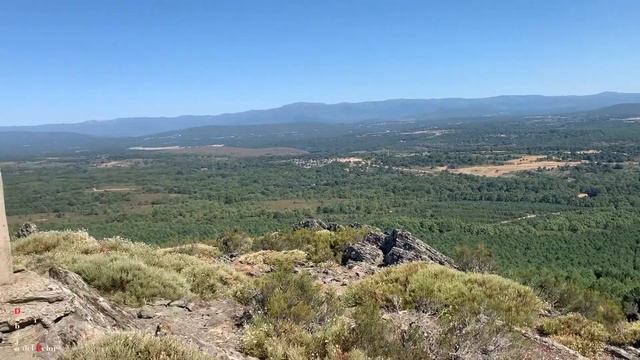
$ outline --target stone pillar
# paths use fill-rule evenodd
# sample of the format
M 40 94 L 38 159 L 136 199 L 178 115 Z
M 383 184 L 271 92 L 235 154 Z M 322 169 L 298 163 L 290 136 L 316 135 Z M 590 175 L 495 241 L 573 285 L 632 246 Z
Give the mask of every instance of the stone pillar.
M 2 177 L 0 172 L 0 285 L 13 283 L 13 273 L 12 264 L 11 247 L 7 221 L 4 202 L 4 197 Z

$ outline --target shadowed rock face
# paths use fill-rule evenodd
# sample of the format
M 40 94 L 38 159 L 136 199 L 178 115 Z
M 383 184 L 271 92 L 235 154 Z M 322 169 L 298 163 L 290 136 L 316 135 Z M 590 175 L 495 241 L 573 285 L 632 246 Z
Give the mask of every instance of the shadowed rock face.
M 455 268 L 457 268 L 452 259 L 439 252 L 408 232 L 401 230 L 395 229 L 390 233 L 384 233 L 376 231 L 372 231 L 361 241 L 348 246 L 343 253 L 342 261 L 343 265 L 354 262 L 363 262 L 371 265 L 382 266 L 386 266 L 415 261 L 422 261 L 435 263 Z
M 0 284 L 10 284 L 13 280 L 13 272 L 12 265 L 11 248 L 6 215 L 5 210 L 2 177 L 0 172 Z

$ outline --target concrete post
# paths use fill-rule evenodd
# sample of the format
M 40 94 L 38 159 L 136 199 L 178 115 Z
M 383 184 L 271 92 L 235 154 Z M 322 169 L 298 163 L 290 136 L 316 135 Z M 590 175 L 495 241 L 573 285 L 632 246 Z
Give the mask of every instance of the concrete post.
M 12 264 L 11 247 L 4 201 L 4 195 L 1 171 L 0 173 L 0 285 L 9 284 L 13 282 L 13 273 Z

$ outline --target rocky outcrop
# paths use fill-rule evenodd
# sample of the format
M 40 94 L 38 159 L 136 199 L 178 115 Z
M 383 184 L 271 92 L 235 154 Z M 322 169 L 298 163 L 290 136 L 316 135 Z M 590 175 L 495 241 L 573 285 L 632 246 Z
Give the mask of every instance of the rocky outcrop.
M 415 261 L 420 261 L 433 262 L 444 266 L 456 267 L 452 259 L 439 252 L 421 240 L 414 236 L 409 232 L 395 229 L 386 238 L 381 248 L 385 255 L 384 260 L 384 265 L 390 265 Z
M 343 265 L 347 265 L 347 263 L 352 262 L 362 262 L 370 264 L 377 265 L 383 263 L 384 257 L 383 253 L 380 248 L 368 242 L 364 241 L 361 241 L 348 246 L 343 252 L 342 261 Z
M 296 230 L 302 229 L 321 230 L 328 230 L 328 225 L 324 222 L 322 220 L 310 218 L 309 219 L 305 219 L 301 221 L 292 227 Z
M 126 309 L 113 304 L 87 285 L 79 275 L 61 268 L 51 268 L 47 278 L 29 271 L 24 271 L 14 274 L 15 280 L 13 284 L 0 286 L 0 359 L 57 359 L 66 349 L 117 331 L 137 331 L 163 336 L 172 336 L 211 355 L 217 359 L 236 360 L 251 359 L 236 350 L 240 343 L 242 328 L 236 324 L 236 318 L 241 316 L 246 310 L 243 306 L 231 300 L 218 300 L 197 305 L 183 300 L 173 301 L 157 301 L 138 309 Z
M 133 330 L 137 328 L 133 322 L 130 314 L 111 304 L 92 289 L 77 275 L 66 270 L 55 268 L 50 270 L 50 278 L 42 277 L 32 272 L 25 271 L 14 274 L 15 280 L 13 284 L 0 286 L 0 303 L 3 309 L 0 318 L 0 333 L 1 339 L 0 358 L 5 359 L 37 358 L 54 359 L 66 348 L 97 337 L 112 331 L 123 330 Z
M 38 229 L 36 225 L 32 223 L 23 223 L 16 232 L 16 234 L 15 234 L 17 238 L 25 238 L 29 236 L 34 233 L 38 232 Z
M 362 240 L 346 247 L 343 253 L 342 260 L 342 265 L 347 265 L 351 263 L 363 262 L 371 265 L 382 266 L 386 266 L 415 261 L 422 261 L 439 264 L 456 268 L 453 260 L 436 250 L 408 232 L 399 229 L 395 229 L 389 233 L 384 233 L 377 231 L 372 231 Z

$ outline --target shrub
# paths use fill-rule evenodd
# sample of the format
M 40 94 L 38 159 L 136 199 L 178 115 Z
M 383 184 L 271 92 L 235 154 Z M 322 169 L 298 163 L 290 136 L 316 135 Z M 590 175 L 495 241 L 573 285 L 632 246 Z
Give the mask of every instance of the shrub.
M 249 252 L 252 248 L 253 243 L 253 239 L 247 234 L 243 232 L 236 230 L 228 230 L 223 233 L 223 235 L 215 241 L 215 245 L 222 253 L 227 254 L 241 254 Z
M 100 339 L 66 351 L 59 358 L 59 360 L 121 360 L 125 359 L 148 360 L 181 360 L 185 359 L 200 360 L 213 360 L 214 358 L 193 348 L 185 346 L 182 342 L 176 339 L 168 337 L 159 338 L 144 334 L 134 333 L 116 333 Z
M 235 286 L 247 281 L 245 276 L 234 270 L 226 264 L 219 263 L 207 264 L 198 263 L 188 266 L 180 273 L 190 285 L 190 290 L 204 299 L 211 299 L 227 293 L 235 291 Z
M 241 255 L 236 261 L 239 263 L 258 267 L 266 270 L 269 267 L 290 267 L 296 264 L 306 261 L 307 255 L 305 252 L 298 250 L 280 251 L 263 250 L 252 253 Z
M 354 324 L 349 334 L 350 341 L 349 348 L 355 348 L 363 350 L 370 358 L 403 359 L 429 359 L 433 358 L 433 351 L 420 332 L 416 327 L 410 325 L 406 331 L 402 331 L 399 327 L 382 317 L 379 306 L 373 302 L 369 302 L 357 307 L 352 314 Z
M 347 293 L 347 301 L 353 305 L 363 304 L 370 299 L 389 309 L 413 309 L 442 314 L 454 321 L 459 316 L 476 316 L 481 313 L 491 314 L 501 320 L 513 325 L 530 324 L 541 309 L 542 304 L 531 289 L 495 275 L 465 273 L 439 265 L 422 263 L 410 263 L 385 270 L 351 286 Z
M 16 242 L 15 246 L 18 262 L 26 266 L 43 272 L 52 266 L 61 266 L 78 273 L 91 285 L 112 296 L 114 300 L 132 305 L 139 305 L 154 298 L 175 299 L 197 295 L 203 298 L 212 298 L 230 291 L 235 291 L 234 286 L 245 282 L 245 276 L 234 270 L 227 264 L 212 261 L 207 257 L 189 255 L 190 252 L 213 254 L 215 248 L 199 244 L 171 249 L 162 249 L 142 243 L 133 242 L 119 237 L 98 241 L 92 238 L 85 232 L 67 232 L 41 232 Z
M 366 234 L 367 230 L 348 227 L 336 231 L 305 229 L 300 229 L 284 233 L 273 233 L 262 237 L 256 240 L 254 244 L 254 249 L 261 250 L 274 250 L 278 251 L 289 250 L 301 250 L 308 253 L 310 260 L 316 262 L 320 262 L 332 260 L 336 261 L 340 261 L 344 248 L 350 244 L 359 241 Z
M 608 338 L 608 333 L 603 325 L 594 321 L 590 320 L 579 314 L 573 313 L 546 320 L 537 327 L 540 333 L 547 336 L 551 336 L 559 342 L 577 351 L 586 356 L 592 356 L 599 352 L 603 347 Z
M 470 245 L 462 244 L 457 246 L 456 245 L 454 257 L 458 266 L 465 271 L 484 272 L 494 272 L 497 268 L 496 262 L 493 254 L 487 246 L 483 244 Z
M 98 244 L 96 240 L 89 236 L 87 232 L 83 231 L 52 231 L 50 232 L 37 232 L 25 238 L 17 240 L 13 243 L 13 252 L 17 255 L 22 255 L 41 254 L 61 250 L 68 252 L 77 252 L 86 253 L 95 250 Z
M 331 346 L 347 329 L 338 319 L 341 309 L 340 303 L 333 292 L 322 288 L 308 273 L 294 273 L 290 267 L 279 266 L 274 271 L 256 279 L 247 293 L 240 301 L 253 304 L 255 316 L 243 339 L 243 349 L 247 354 L 263 359 L 293 359 L 326 358 L 332 350 Z
M 636 347 L 640 346 L 640 322 L 634 322 L 630 323 L 622 323 L 617 326 L 614 330 L 610 339 L 610 343 L 614 345 L 621 346 L 631 346 Z
M 120 255 L 96 255 L 74 257 L 67 265 L 70 270 L 77 273 L 89 284 L 100 291 L 113 296 L 114 300 L 130 305 L 141 305 L 147 300 L 158 298 L 164 298 L 172 300 L 191 296 L 187 282 L 176 273 L 160 268 L 151 267 L 138 260 Z
M 221 255 L 221 251 L 216 247 L 203 244 L 199 244 L 188 244 L 160 250 L 161 253 L 172 254 L 181 254 L 193 256 L 200 258 L 204 260 L 213 260 Z
M 307 326 L 322 324 L 338 312 L 340 308 L 340 303 L 332 291 L 322 289 L 308 273 L 293 273 L 291 269 L 283 266 L 268 274 L 256 280 L 255 286 L 257 291 L 251 302 L 270 320 L 290 322 Z
M 522 282 L 536 290 L 540 297 L 556 309 L 563 313 L 579 313 L 583 315 L 587 318 L 610 326 L 616 324 L 625 317 L 620 306 L 610 298 L 595 290 L 585 288 L 574 279 L 567 277 L 560 273 L 548 272 L 531 271 L 517 275 Z

